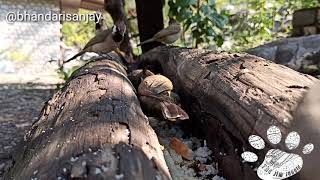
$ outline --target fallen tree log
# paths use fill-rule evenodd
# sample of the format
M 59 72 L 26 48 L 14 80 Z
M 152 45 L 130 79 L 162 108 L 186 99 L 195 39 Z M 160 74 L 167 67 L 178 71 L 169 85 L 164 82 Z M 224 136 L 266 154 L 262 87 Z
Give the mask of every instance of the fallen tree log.
M 307 65 L 313 64 L 317 65 L 319 62 L 319 60 L 313 60 L 316 62 L 313 62 L 306 57 L 320 51 L 320 47 L 317 45 L 320 39 L 320 35 L 309 35 L 311 36 L 306 36 L 291 38 L 286 38 L 278 40 L 247 50 L 248 53 L 254 55 L 276 62 L 276 63 L 285 65 L 300 72 L 305 72 L 304 66 Z
M 147 117 L 143 114 L 133 86 L 127 78 L 125 69 L 117 62 L 105 59 L 104 60 L 94 61 L 88 63 L 74 73 L 71 78 L 62 89 L 60 89 L 44 107 L 39 118 L 32 126 L 14 157 L 14 165 L 6 175 L 6 179 L 130 179 L 171 179 L 156 134 L 149 125 Z
M 214 152 L 214 155 L 217 159 L 225 177 L 229 180 L 241 180 L 258 179 L 255 172 L 251 168 L 248 163 L 241 163 L 240 154 L 245 150 L 249 150 L 255 152 L 250 146 L 248 142 L 248 136 L 254 134 L 258 135 L 264 139 L 269 148 L 276 146 L 268 142 L 266 130 L 272 125 L 276 125 L 281 129 L 284 138 L 289 131 L 293 131 L 292 127 L 294 123 L 292 113 L 308 88 L 312 85 L 319 82 L 319 80 L 310 76 L 302 74 L 282 65 L 279 65 L 258 57 L 246 54 L 232 54 L 223 52 L 218 54 L 208 50 L 203 50 L 176 48 L 160 47 L 154 49 L 143 55 L 140 59 L 141 64 L 151 67 L 155 64 L 160 64 L 162 73 L 174 82 L 174 86 L 181 97 L 182 103 L 192 119 L 191 126 L 195 133 L 202 133 L 208 141 L 209 145 Z M 259 164 L 263 161 L 267 148 L 262 153 L 258 153 L 259 157 Z M 303 131 L 299 131 L 300 135 L 304 136 L 309 129 L 305 128 Z M 277 145 L 276 148 L 284 148 L 284 145 Z M 319 172 L 312 172 L 318 175 L 313 177 L 320 177 Z M 320 155 L 310 156 L 319 159 Z M 301 174 L 305 171 L 311 171 L 303 168 Z M 304 176 L 300 179 L 309 179 Z M 297 175 L 291 178 L 297 178 Z

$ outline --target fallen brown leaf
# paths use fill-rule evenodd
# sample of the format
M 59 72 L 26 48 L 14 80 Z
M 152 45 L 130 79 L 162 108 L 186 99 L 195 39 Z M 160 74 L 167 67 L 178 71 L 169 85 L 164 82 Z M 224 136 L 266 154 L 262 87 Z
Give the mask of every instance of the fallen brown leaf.
M 175 138 L 175 137 L 171 139 L 170 143 L 170 147 L 175 150 L 177 154 L 181 155 L 182 157 L 188 160 L 193 160 L 194 155 L 192 150 L 186 145 L 177 138 Z

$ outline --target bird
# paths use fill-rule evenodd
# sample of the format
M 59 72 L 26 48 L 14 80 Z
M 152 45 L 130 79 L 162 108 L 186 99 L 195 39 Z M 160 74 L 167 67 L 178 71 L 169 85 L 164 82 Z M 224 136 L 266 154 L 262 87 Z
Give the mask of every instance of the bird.
M 104 18 L 102 14 L 100 12 L 96 12 L 94 15 L 96 16 L 94 16 L 95 20 L 95 25 L 96 35 L 107 29 L 107 27 L 104 22 Z M 100 18 L 97 17 L 100 15 Z
M 166 77 L 157 73 L 156 75 L 152 75 L 145 78 L 140 84 L 138 88 L 138 92 L 139 98 L 142 103 L 146 108 L 152 112 L 161 113 L 164 118 L 170 121 L 184 120 L 189 119 L 188 114 L 178 105 L 179 103 L 178 95 L 172 92 L 173 88 L 172 82 Z
M 95 13 L 95 25 L 96 35 L 97 35 L 108 28 L 104 22 L 104 20 L 103 16 L 100 12 L 96 12 L 98 13 Z M 116 48 L 114 51 L 121 59 L 123 64 L 127 65 L 133 60 L 129 61 L 127 56 L 126 58 L 126 54 L 119 49 L 121 48 Z M 100 13 L 101 14 L 101 18 L 98 18 L 98 14 Z M 109 58 L 111 57 L 109 56 L 108 56 Z
M 82 51 L 81 51 L 69 59 L 63 62 L 66 63 L 70 61 L 87 52 L 91 52 L 100 53 L 106 54 L 117 49 L 120 45 L 124 37 L 124 36 L 126 29 L 126 25 L 122 22 L 117 23 L 119 24 L 114 24 L 111 29 L 107 29 L 100 32 L 96 34 L 96 36 L 91 39 L 85 46 Z
M 169 21 L 169 23 L 168 27 L 165 28 L 156 33 L 153 37 L 145 41 L 144 41 L 137 45 L 138 46 L 140 46 L 147 43 L 153 42 L 155 41 L 160 42 L 164 44 L 171 44 L 178 40 L 181 34 L 181 25 L 175 20 L 171 18 Z

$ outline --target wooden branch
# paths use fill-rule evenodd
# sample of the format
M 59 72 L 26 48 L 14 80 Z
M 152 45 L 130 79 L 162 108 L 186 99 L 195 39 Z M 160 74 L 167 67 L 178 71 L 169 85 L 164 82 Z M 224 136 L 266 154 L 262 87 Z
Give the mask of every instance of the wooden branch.
M 241 160 L 239 155 L 245 150 L 252 150 L 247 140 L 249 135 L 255 134 L 262 136 L 267 143 L 266 132 L 270 125 L 277 125 L 284 133 L 283 137 L 290 131 L 292 131 L 293 118 L 292 113 L 305 92 L 312 84 L 319 83 L 319 80 L 310 76 L 299 73 L 282 65 L 275 64 L 270 61 L 254 56 L 245 54 L 230 54 L 225 52 L 217 54 L 212 51 L 206 50 L 187 49 L 179 48 L 158 47 L 143 55 L 140 59 L 143 64 L 160 64 L 164 75 L 173 81 L 174 86 L 180 95 L 184 105 L 192 120 L 192 129 L 198 133 L 202 133 L 206 138 L 217 159 L 226 179 L 231 180 L 235 179 L 239 180 L 257 179 L 255 174 L 247 164 L 240 163 Z M 305 132 L 301 132 L 302 137 Z M 284 146 L 276 146 L 282 148 Z M 260 156 L 260 160 L 264 158 Z
M 14 159 L 15 163 L 13 167 L 7 175 L 7 179 L 60 179 L 107 179 L 171 179 L 156 135 L 148 123 L 148 119 L 143 113 L 133 87 L 126 76 L 126 72 L 122 66 L 114 61 L 104 59 L 88 63 L 74 73 L 70 81 L 49 100 L 43 109 L 39 118 L 25 137 L 25 140 L 18 150 Z

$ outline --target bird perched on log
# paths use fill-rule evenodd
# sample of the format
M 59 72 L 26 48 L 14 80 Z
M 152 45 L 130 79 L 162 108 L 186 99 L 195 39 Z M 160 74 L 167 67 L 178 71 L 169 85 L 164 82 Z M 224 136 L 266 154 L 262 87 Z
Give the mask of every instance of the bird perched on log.
M 155 41 L 160 42 L 164 44 L 171 44 L 178 40 L 181 34 L 181 27 L 179 23 L 173 19 L 171 19 L 170 18 L 168 27 L 165 28 L 161 30 L 157 33 L 151 38 L 137 45 L 137 46 L 141 46 L 141 45 Z
M 153 112 L 159 113 L 161 112 L 164 118 L 171 121 L 182 120 L 190 119 L 188 115 L 178 104 L 178 95 L 172 92 L 173 88 L 172 82 L 166 77 L 158 74 L 159 75 L 152 75 L 145 78 L 140 84 L 138 88 L 138 92 L 141 102 L 145 105 L 147 109 Z
M 113 25 L 111 29 L 107 29 L 102 31 L 101 32 L 96 34 L 96 36 L 91 39 L 85 46 L 82 51 L 81 51 L 75 55 L 71 58 L 65 61 L 64 63 L 66 63 L 70 61 L 87 52 L 91 52 L 100 53 L 106 54 L 117 49 L 120 45 L 124 37 L 125 32 L 126 30 L 126 26 L 123 21 L 118 23 L 118 24 Z
M 96 12 L 98 13 L 95 13 L 95 24 L 96 36 L 99 32 L 100 33 L 107 29 L 107 27 L 104 23 L 104 19 L 102 14 L 100 12 Z M 100 16 L 100 18 L 97 17 Z

